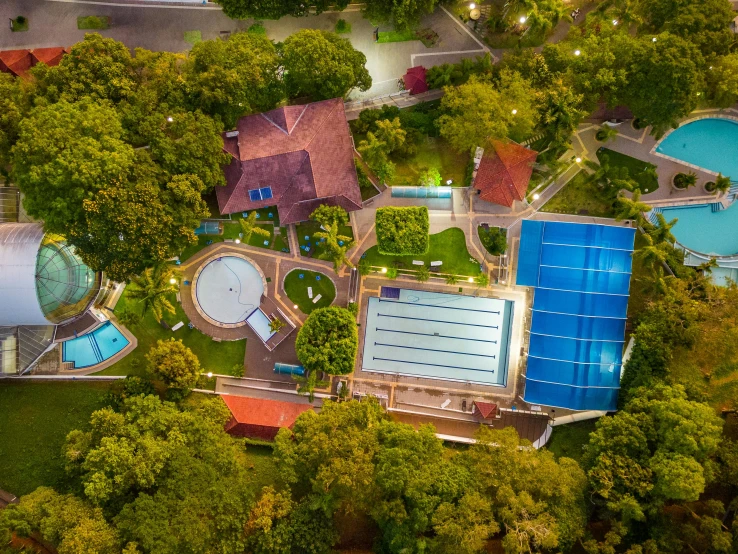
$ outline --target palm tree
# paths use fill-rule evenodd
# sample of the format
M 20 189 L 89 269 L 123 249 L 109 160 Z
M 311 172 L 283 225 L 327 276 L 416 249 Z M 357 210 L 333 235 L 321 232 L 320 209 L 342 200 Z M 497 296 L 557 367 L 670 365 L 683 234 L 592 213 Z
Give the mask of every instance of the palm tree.
M 657 221 L 656 225 L 650 226 L 646 233 L 653 239 L 654 244 L 658 244 L 666 242 L 673 245 L 676 240 L 674 236 L 671 232 L 671 230 L 677 222 L 677 218 L 667 222 L 663 214 L 658 212 L 656 215 Z
M 257 211 L 252 211 L 247 217 L 239 220 L 242 232 L 244 243 L 248 243 L 253 234 L 267 238 L 270 238 L 270 232 L 264 229 L 257 224 L 256 219 Z
M 446 284 L 450 285 L 454 285 L 458 283 L 459 279 L 457 275 L 451 274 L 447 276 L 445 280 Z
M 272 333 L 277 333 L 286 325 L 285 322 L 280 319 L 276 317 L 274 319 L 270 320 L 269 324 L 269 328 Z
M 135 288 L 130 288 L 127 292 L 127 298 L 141 301 L 143 317 L 150 309 L 157 321 L 161 320 L 164 311 L 174 314 L 176 310 L 174 306 L 166 296 L 177 292 L 176 286 L 170 282 L 173 274 L 170 267 L 162 263 L 154 267 L 146 269 L 141 275 L 135 276 L 131 280 Z
M 659 243 L 655 243 L 651 235 L 646 234 L 644 237 L 647 244 L 634 252 L 634 257 L 640 260 L 644 267 L 650 267 L 652 272 L 657 272 L 658 268 L 662 268 L 666 265 L 669 253 L 669 246 L 666 242 Z
M 707 261 L 701 264 L 696 267 L 697 270 L 706 273 L 712 273 L 712 269 L 719 266 L 715 257 L 712 257 Z
M 298 383 L 297 393 L 301 395 L 307 395 L 310 403 L 314 402 L 315 390 L 317 388 L 324 388 L 329 385 L 329 381 L 319 380 L 316 371 L 310 371 L 304 376 L 293 375 L 293 379 Z
M 608 125 L 603 124 L 596 134 L 596 138 L 598 141 L 605 142 L 615 138 L 618 135 L 618 131 L 614 128 Z
M 728 191 L 732 184 L 730 178 L 719 173 L 715 181 L 715 186 L 716 190 L 720 193 L 724 193 Z
M 337 273 L 344 264 L 350 267 L 354 267 L 345 253 L 353 246 L 352 238 L 344 235 L 339 235 L 340 226 L 340 222 L 337 218 L 330 222 L 322 222 L 324 231 L 318 231 L 313 234 L 314 238 L 325 240 L 326 247 L 331 254 L 332 260 L 334 264 L 334 271 Z M 344 242 L 343 247 L 339 243 Z
M 651 210 L 651 206 L 645 203 L 640 201 L 641 195 L 641 191 L 637 189 L 633 191 L 632 198 L 629 198 L 623 195 L 618 196 L 617 201 L 619 205 L 619 210 L 616 216 L 616 220 L 620 221 L 626 219 L 634 219 L 640 227 L 644 220 L 643 213 Z
M 484 273 L 483 273 L 476 277 L 475 281 L 478 286 L 482 288 L 486 288 L 489 284 L 489 278 L 488 274 Z

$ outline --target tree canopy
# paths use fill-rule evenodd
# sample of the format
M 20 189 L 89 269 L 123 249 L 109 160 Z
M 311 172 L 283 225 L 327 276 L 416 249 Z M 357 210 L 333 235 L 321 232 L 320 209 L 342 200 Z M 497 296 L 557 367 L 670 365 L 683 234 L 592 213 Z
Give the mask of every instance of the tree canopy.
M 158 340 L 155 346 L 150 349 L 146 357 L 149 364 L 150 371 L 161 378 L 167 386 L 177 389 L 187 390 L 195 387 L 201 372 L 200 363 L 197 357 L 182 341 L 172 338 L 167 341 Z
M 297 356 L 303 366 L 309 371 L 322 372 L 333 375 L 344 375 L 353 372 L 358 346 L 358 332 L 355 318 L 353 314 L 345 308 L 334 307 L 316 309 L 308 317 L 298 333 L 295 345 Z
M 375 219 L 378 248 L 380 253 L 395 255 L 421 255 L 427 253 L 430 245 L 429 232 L 429 217 L 427 207 L 398 207 L 388 206 L 377 209 Z
M 284 69 L 284 80 L 288 96 L 293 97 L 307 96 L 314 100 L 320 100 L 346 96 L 353 87 L 366 92 L 371 86 L 372 80 L 365 66 L 367 56 L 354 48 L 349 41 L 332 32 L 308 29 L 304 29 L 288 37 L 284 42 L 282 50 L 282 61 Z

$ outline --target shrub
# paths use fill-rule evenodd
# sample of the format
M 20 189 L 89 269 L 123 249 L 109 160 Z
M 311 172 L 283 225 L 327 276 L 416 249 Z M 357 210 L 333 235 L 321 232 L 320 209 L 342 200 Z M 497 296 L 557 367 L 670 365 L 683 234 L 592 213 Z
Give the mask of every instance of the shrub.
M 441 184 L 441 177 L 440 173 L 437 168 L 427 168 L 420 173 L 418 185 L 427 187 L 438 186 Z
M 266 30 L 262 23 L 257 21 L 248 28 L 247 33 L 253 35 L 266 35 Z
M 387 278 L 393 280 L 397 279 L 398 275 L 398 271 L 397 268 L 388 268 L 386 275 Z
M 333 375 L 344 375 L 353 372 L 358 346 L 358 331 L 355 317 L 348 309 L 337 307 L 319 308 L 311 313 L 298 333 L 295 346 L 297 356 L 301 363 L 308 372 L 320 371 Z
M 358 181 L 360 188 L 363 189 L 374 188 L 374 186 L 368 177 L 366 173 L 360 165 L 356 165 L 356 169 Z
M 192 389 L 196 384 L 200 374 L 200 363 L 196 355 L 180 340 L 171 339 L 167 341 L 160 340 L 152 347 L 147 355 L 150 370 L 162 379 L 168 387 L 178 389 Z
M 429 280 L 430 276 L 430 272 L 428 267 L 424 266 L 423 266 L 418 269 L 416 276 L 417 281 L 420 282 L 425 282 Z
M 111 406 L 114 410 L 118 411 L 123 404 L 125 399 L 141 395 L 145 396 L 152 395 L 158 395 L 151 381 L 135 376 L 128 375 L 125 379 L 117 381 L 112 385 L 105 397 L 106 403 Z
M 339 34 L 347 34 L 351 32 L 351 24 L 347 22 L 347 21 L 343 19 L 339 19 L 335 26 L 335 32 Z
M 429 246 L 429 217 L 427 207 L 385 207 L 377 209 L 375 218 L 378 249 L 381 254 L 396 255 L 422 255 L 428 252 Z
M 695 185 L 697 181 L 697 175 L 692 172 L 688 173 L 678 173 L 674 176 L 673 181 L 674 186 L 679 189 L 686 189 L 690 187 Z
M 490 254 L 498 256 L 505 253 L 507 245 L 506 236 L 506 230 L 501 228 L 495 227 L 487 228 L 479 227 L 478 231 L 480 240 L 485 248 Z

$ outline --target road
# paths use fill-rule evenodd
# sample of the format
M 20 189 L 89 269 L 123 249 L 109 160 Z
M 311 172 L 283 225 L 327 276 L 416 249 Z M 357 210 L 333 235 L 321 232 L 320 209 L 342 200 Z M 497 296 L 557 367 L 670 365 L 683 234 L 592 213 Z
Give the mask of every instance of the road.
M 111 17 L 112 27 L 100 34 L 119 40 L 131 48 L 140 47 L 152 50 L 185 51 L 191 47 L 184 40 L 184 31 L 200 30 L 204 39 L 214 39 L 249 27 L 253 20 L 230 20 L 216 7 L 205 7 L 162 5 L 107 5 L 103 3 L 84 3 L 49 0 L 3 0 L 0 4 L 0 18 L 7 20 L 23 15 L 29 19 L 29 31 L 13 34 L 7 24 L 0 29 L 0 50 L 71 45 L 83 39 L 85 32 L 77 29 L 76 20 L 78 16 L 98 15 Z M 345 37 L 368 58 L 366 65 L 374 81 L 372 88 L 365 93 L 353 95 L 352 100 L 385 95 L 398 91 L 398 81 L 407 68 L 420 63 L 428 67 L 448 62 L 456 62 L 465 57 L 473 58 L 483 53 L 485 48 L 464 25 L 442 8 L 422 19 L 421 27 L 434 29 L 441 39 L 433 48 L 427 48 L 419 41 L 379 44 L 373 41 L 373 25 L 362 17 L 358 7 L 350 6 L 347 10 L 300 18 L 286 17 L 279 20 L 264 22 L 269 38 L 278 42 L 302 28 L 333 30 L 338 19 L 343 18 L 351 24 L 352 32 Z

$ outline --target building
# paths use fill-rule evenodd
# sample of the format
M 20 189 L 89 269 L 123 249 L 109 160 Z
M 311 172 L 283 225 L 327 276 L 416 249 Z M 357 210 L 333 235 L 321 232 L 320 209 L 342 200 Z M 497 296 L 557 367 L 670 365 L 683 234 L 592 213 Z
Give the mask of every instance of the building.
M 50 48 L 45 48 L 13 50 L 0 51 L 0 71 L 21 77 L 25 76 L 32 67 L 39 63 L 44 63 L 49 66 L 54 66 L 58 65 L 62 57 L 68 52 L 68 48 L 58 47 L 52 47 Z
M 534 287 L 524 398 L 528 403 L 577 410 L 611 411 L 616 409 L 621 376 L 635 228 L 630 227 L 545 221 L 523 220 L 522 225 L 516 281 L 517 285 Z
M 410 95 L 416 95 L 428 91 L 429 89 L 426 78 L 426 69 L 422 66 L 414 66 L 416 67 L 409 68 L 403 78 L 403 82 L 405 90 L 408 90 Z
M 44 232 L 41 223 L 0 223 L 0 328 L 0 373 L 7 374 L 22 373 L 42 354 L 47 350 L 58 336 L 58 326 L 72 326 L 85 319 L 79 328 L 80 332 L 92 323 L 97 324 L 98 320 L 87 313 L 100 290 L 101 275 L 86 266 L 62 237 Z
M 533 169 L 533 165 L 537 156 L 537 152 L 512 142 L 495 141 L 491 141 L 491 147 L 485 150 L 474 179 L 473 186 L 478 192 L 479 198 L 486 201 L 508 207 L 512 207 L 514 202 L 524 200 Z
M 225 426 L 225 431 L 234 436 L 266 440 L 274 440 L 280 428 L 291 428 L 300 414 L 313 409 L 312 405 L 308 403 L 297 403 L 222 394 L 221 397 L 231 412 L 232 416 Z
M 225 168 L 226 186 L 218 188 L 216 193 L 220 212 L 224 214 L 236 213 L 276 205 L 281 224 L 291 224 L 307 220 L 312 212 L 322 204 L 342 207 L 349 212 L 361 209 L 362 201 L 353 156 L 353 142 L 346 118 L 342 99 L 338 98 L 304 105 L 282 107 L 265 113 L 247 116 L 239 120 L 235 131 L 224 133 L 224 150 L 233 156 L 231 163 Z

